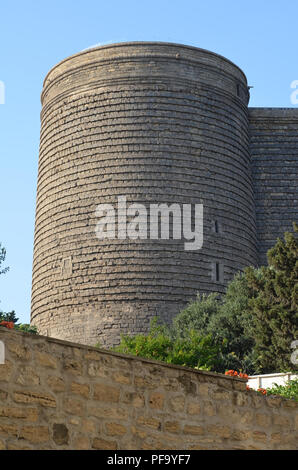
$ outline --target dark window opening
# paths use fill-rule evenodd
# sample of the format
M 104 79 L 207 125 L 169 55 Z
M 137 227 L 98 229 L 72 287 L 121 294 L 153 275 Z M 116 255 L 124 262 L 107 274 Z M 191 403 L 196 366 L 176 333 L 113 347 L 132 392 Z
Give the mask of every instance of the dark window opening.
M 213 220 L 212 222 L 211 229 L 213 233 L 222 233 L 222 227 L 221 222 L 217 220 Z
M 220 262 L 213 262 L 212 265 L 212 269 L 211 273 L 212 281 L 218 283 L 223 283 L 224 275 L 224 265 Z
M 216 263 L 216 281 L 218 282 L 220 279 L 219 267 L 219 263 Z

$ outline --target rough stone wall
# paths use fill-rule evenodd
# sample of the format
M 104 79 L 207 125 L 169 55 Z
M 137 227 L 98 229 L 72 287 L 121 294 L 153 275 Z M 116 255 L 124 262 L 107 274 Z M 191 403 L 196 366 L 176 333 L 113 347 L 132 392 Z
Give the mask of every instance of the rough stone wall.
M 266 251 L 272 247 L 278 237 L 282 238 L 285 231 L 293 231 L 293 222 L 298 220 L 298 213 L 297 209 L 298 197 L 298 108 L 249 108 L 250 136 L 250 150 L 252 158 L 254 191 L 255 197 L 257 233 L 258 242 L 259 264 L 267 264 Z
M 235 272 L 250 264 L 256 264 L 256 240 L 248 133 L 248 94 L 246 78 L 241 70 L 225 58 L 201 49 L 166 43 L 126 43 L 99 47 L 68 58 L 50 71 L 44 82 L 37 201 L 32 294 L 32 324 L 37 325 L 40 333 L 89 344 L 100 342 L 102 346 L 111 346 L 119 341 L 119 332 L 147 332 L 150 319 L 157 315 L 168 321 L 199 292 L 223 291 Z M 99 203 L 117 203 L 117 196 L 127 196 L 128 203 L 142 203 L 148 208 L 150 203 L 204 204 L 204 244 L 200 251 L 185 251 L 184 240 L 98 240 L 95 235 L 96 222 L 95 209 Z M 219 276 L 215 279 L 216 262 Z M 218 233 L 213 229 L 217 221 Z
M 95 449 L 122 450 L 137 449 L 297 449 L 297 402 L 277 397 L 265 397 L 253 391 L 246 391 L 246 384 L 244 380 L 202 371 L 196 371 L 181 367 L 114 353 L 64 341 L 12 331 L 0 328 L 0 338 L 5 344 L 6 362 L 0 365 L 0 449 Z

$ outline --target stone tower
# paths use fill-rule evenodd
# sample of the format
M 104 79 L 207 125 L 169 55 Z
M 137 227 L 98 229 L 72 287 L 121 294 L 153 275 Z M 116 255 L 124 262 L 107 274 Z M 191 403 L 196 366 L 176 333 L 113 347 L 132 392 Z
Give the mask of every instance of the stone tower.
M 156 315 L 168 321 L 199 292 L 223 292 L 227 283 L 238 270 L 257 263 L 257 239 L 249 141 L 248 89 L 245 75 L 238 67 L 224 57 L 202 49 L 182 45 L 153 42 L 138 42 L 107 45 L 87 50 L 66 59 L 53 68 L 45 78 L 42 96 L 41 131 L 34 253 L 31 320 L 41 334 L 93 345 L 98 342 L 106 348 L 118 343 L 120 332 L 147 332 L 150 319 Z M 203 247 L 197 250 L 185 250 L 185 239 L 161 239 L 97 238 L 95 231 L 98 221 L 96 209 L 99 204 L 117 205 L 119 196 L 126 197 L 127 204 L 142 204 L 147 207 L 151 204 L 203 204 Z

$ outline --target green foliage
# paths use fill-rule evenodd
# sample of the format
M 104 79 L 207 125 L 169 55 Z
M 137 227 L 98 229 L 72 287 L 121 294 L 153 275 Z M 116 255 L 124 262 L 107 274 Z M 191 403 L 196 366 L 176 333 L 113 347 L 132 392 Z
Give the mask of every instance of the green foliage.
M 123 353 L 136 355 L 141 357 L 154 359 L 169 363 L 207 370 L 214 369 L 218 359 L 219 349 L 212 341 L 211 335 L 203 337 L 191 328 L 188 332 L 187 337 L 173 337 L 169 329 L 164 325 L 158 325 L 156 319 L 151 322 L 150 330 L 148 335 L 141 334 L 134 336 L 122 335 L 120 346 L 114 348 L 115 351 Z
M 37 334 L 37 327 L 33 326 L 32 326 L 29 324 L 15 324 L 14 329 L 17 330 L 33 334 Z
M 9 269 L 9 267 L 2 268 L 1 266 L 4 261 L 6 257 L 6 249 L 3 247 L 2 246 L 0 242 L 0 274 L 2 274 L 6 273 Z
M 6 312 L 0 311 L 0 322 L 5 321 L 14 323 L 14 329 L 17 330 L 34 334 L 38 333 L 37 332 L 37 328 L 34 326 L 29 325 L 31 324 L 19 324 L 17 323 L 19 319 L 16 316 L 16 314 L 14 310 L 10 312 Z M 1 242 L 0 245 L 0 274 L 2 274 L 6 273 L 9 269 L 9 267 L 1 268 L 1 266 L 6 256 L 6 252 L 5 248 L 1 246 Z
M 278 239 L 274 247 L 268 251 L 268 267 L 261 267 L 261 276 L 257 276 L 252 268 L 246 268 L 245 273 L 248 285 L 252 290 L 254 295 L 249 302 L 249 310 L 253 317 L 253 333 L 255 341 L 254 349 L 256 357 L 256 362 L 262 372 L 267 373 L 278 371 L 286 371 L 293 370 L 294 366 L 291 362 L 291 342 L 298 338 L 298 286 L 297 282 L 298 276 L 298 246 L 297 237 L 291 233 L 285 233 L 284 240 Z M 298 232 L 298 227 L 294 223 L 294 231 Z
M 249 299 L 252 295 L 252 289 L 248 287 L 247 280 L 243 274 L 238 273 L 227 287 L 226 295 L 221 298 L 216 293 L 208 294 L 198 294 L 197 299 L 189 305 L 175 317 L 171 326 L 157 325 L 157 320 L 152 324 L 149 336 L 139 335 L 132 337 L 126 336 L 122 338 L 119 352 L 134 354 L 175 363 L 188 365 L 192 367 L 197 359 L 195 352 L 204 358 L 204 346 L 208 352 L 211 347 L 216 353 L 208 367 L 215 371 L 224 373 L 228 369 L 240 370 L 245 373 L 252 374 L 258 373 L 259 369 L 255 365 L 255 357 L 253 349 L 254 344 L 252 315 L 247 311 Z M 200 361 L 201 368 L 204 361 Z M 257 277 L 260 274 L 255 270 Z
M 14 330 L 17 330 L 30 333 L 33 334 L 37 334 L 37 328 L 34 326 L 29 325 L 31 324 L 25 324 L 17 323 L 19 319 L 16 316 L 15 311 L 13 311 L 6 313 L 0 311 L 0 322 L 4 321 L 13 322 L 14 324 Z
M 210 335 L 214 343 L 220 350 L 216 371 L 223 372 L 227 369 L 241 370 L 249 374 L 257 373 L 258 371 L 255 366 L 253 349 L 254 341 L 252 330 L 252 316 L 247 312 L 248 302 L 252 293 L 243 274 L 238 273 L 229 284 L 225 295 L 221 298 L 216 294 L 202 295 L 198 295 L 197 299 L 186 307 L 183 311 L 178 314 L 173 321 L 172 334 L 183 337 L 187 336 L 187 332 L 188 328 L 193 328 L 198 334 L 203 336 Z
M 188 306 L 179 314 L 173 319 L 172 333 L 174 336 L 187 337 L 189 329 L 193 329 L 205 335 L 210 333 L 209 323 L 210 325 L 210 319 L 215 317 L 219 314 L 220 304 L 218 301 L 219 295 L 214 293 L 208 295 L 204 294 L 198 294 L 196 300 L 188 304 Z
M 280 385 L 274 384 L 274 386 L 266 389 L 267 393 L 267 395 L 278 395 L 282 396 L 286 398 L 293 399 L 298 402 L 298 379 L 294 379 L 289 381 L 286 385 Z
M 220 349 L 220 355 L 216 371 L 223 372 L 227 369 L 239 370 L 251 374 L 294 370 L 294 365 L 290 362 L 291 352 L 291 342 L 298 338 L 297 330 L 298 320 L 297 316 L 298 292 L 297 281 L 298 277 L 297 240 L 293 234 L 285 233 L 285 241 L 278 239 L 274 247 L 268 251 L 268 260 L 269 266 L 258 269 L 251 267 L 247 268 L 244 273 L 238 273 L 229 284 L 225 295 L 219 299 L 216 294 L 204 295 L 198 295 L 197 299 L 186 307 L 173 321 L 172 332 L 173 336 L 187 337 L 188 328 L 192 328 L 201 336 L 211 335 L 213 341 Z M 297 233 L 297 224 L 294 228 Z
M 19 319 L 17 318 L 14 310 L 10 312 L 4 312 L 0 311 L 0 322 L 2 321 L 6 321 L 15 323 L 16 324 Z
M 252 290 L 248 285 L 245 275 L 239 272 L 228 285 L 226 292 L 221 301 L 218 314 L 210 319 L 209 327 L 213 334 L 215 342 L 220 344 L 225 342 L 225 346 L 222 353 L 222 372 L 227 369 L 240 370 L 248 374 L 259 373 L 255 363 L 253 325 L 253 319 L 251 314 L 248 310 L 249 301 L 253 294 Z M 255 276 L 259 276 L 259 270 L 254 269 Z
M 5 261 L 6 255 L 6 249 L 0 244 L 0 275 L 3 274 L 5 274 L 9 269 L 9 267 L 4 267 L 6 268 L 1 267 L 2 263 Z M 11 321 L 15 322 L 15 313 L 14 311 L 6 313 L 0 310 L 0 321 Z M 17 318 L 16 321 L 18 320 Z

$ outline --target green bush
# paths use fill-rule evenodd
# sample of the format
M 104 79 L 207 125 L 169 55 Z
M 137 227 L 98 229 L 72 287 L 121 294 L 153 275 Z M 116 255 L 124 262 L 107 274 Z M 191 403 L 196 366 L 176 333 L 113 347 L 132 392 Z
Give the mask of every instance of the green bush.
M 17 330 L 33 334 L 37 334 L 37 327 L 33 326 L 32 326 L 29 324 L 15 324 L 14 326 L 14 330 Z
M 15 311 L 8 312 L 4 312 L 0 311 L 0 322 L 5 321 L 14 323 L 14 330 L 17 330 L 30 333 L 33 334 L 37 334 L 37 328 L 34 326 L 29 325 L 31 324 L 25 324 L 17 323 L 18 319 L 16 316 Z
M 207 336 L 201 336 L 193 329 L 189 329 L 187 337 L 175 337 L 174 339 L 169 330 L 166 326 L 157 324 L 157 318 L 151 323 L 149 335 L 139 334 L 134 336 L 122 335 L 120 345 L 113 349 L 117 352 L 136 355 L 141 357 L 154 359 L 169 363 L 207 370 L 214 370 L 217 364 L 219 353 L 219 349 L 212 340 L 211 335 Z
M 210 327 L 210 323 L 211 319 L 219 315 L 220 307 L 219 296 L 215 293 L 210 294 L 197 294 L 196 300 L 188 304 L 186 308 L 181 311 L 173 320 L 172 330 L 172 334 L 176 336 L 185 337 L 187 336 L 189 329 L 194 329 L 204 335 L 207 335 L 211 332 Z
M 289 381 L 286 385 L 280 385 L 274 384 L 274 386 L 266 389 L 267 393 L 267 395 L 278 395 L 282 396 L 286 398 L 293 399 L 298 402 L 298 379 L 294 379 Z
M 298 276 L 298 225 L 294 224 L 294 233 L 285 232 L 284 240 L 278 239 L 275 245 L 267 252 L 268 266 L 261 268 L 259 277 L 252 268 L 245 268 L 245 276 L 248 284 L 254 294 L 249 302 L 249 310 L 253 319 L 253 332 L 255 343 L 254 349 L 257 359 L 257 363 L 262 373 L 278 372 L 296 370 L 291 361 L 291 343 L 298 338 L 298 286 L 297 282 Z
M 10 312 L 4 312 L 0 310 L 0 322 L 3 321 L 13 322 L 15 325 L 19 319 L 17 318 L 14 310 Z
M 191 303 L 174 318 L 171 330 L 173 336 L 187 337 L 188 328 L 192 328 L 201 336 L 211 335 L 213 342 L 219 349 L 219 355 L 215 371 L 223 373 L 228 369 L 240 370 L 249 374 L 259 373 L 259 371 L 255 366 L 255 358 L 253 349 L 254 343 L 252 320 L 252 316 L 248 311 L 248 306 L 249 300 L 252 295 L 252 291 L 248 286 L 246 278 L 239 272 L 229 284 L 225 295 L 220 298 L 218 294 L 213 293 L 208 295 L 198 295 L 196 300 Z

